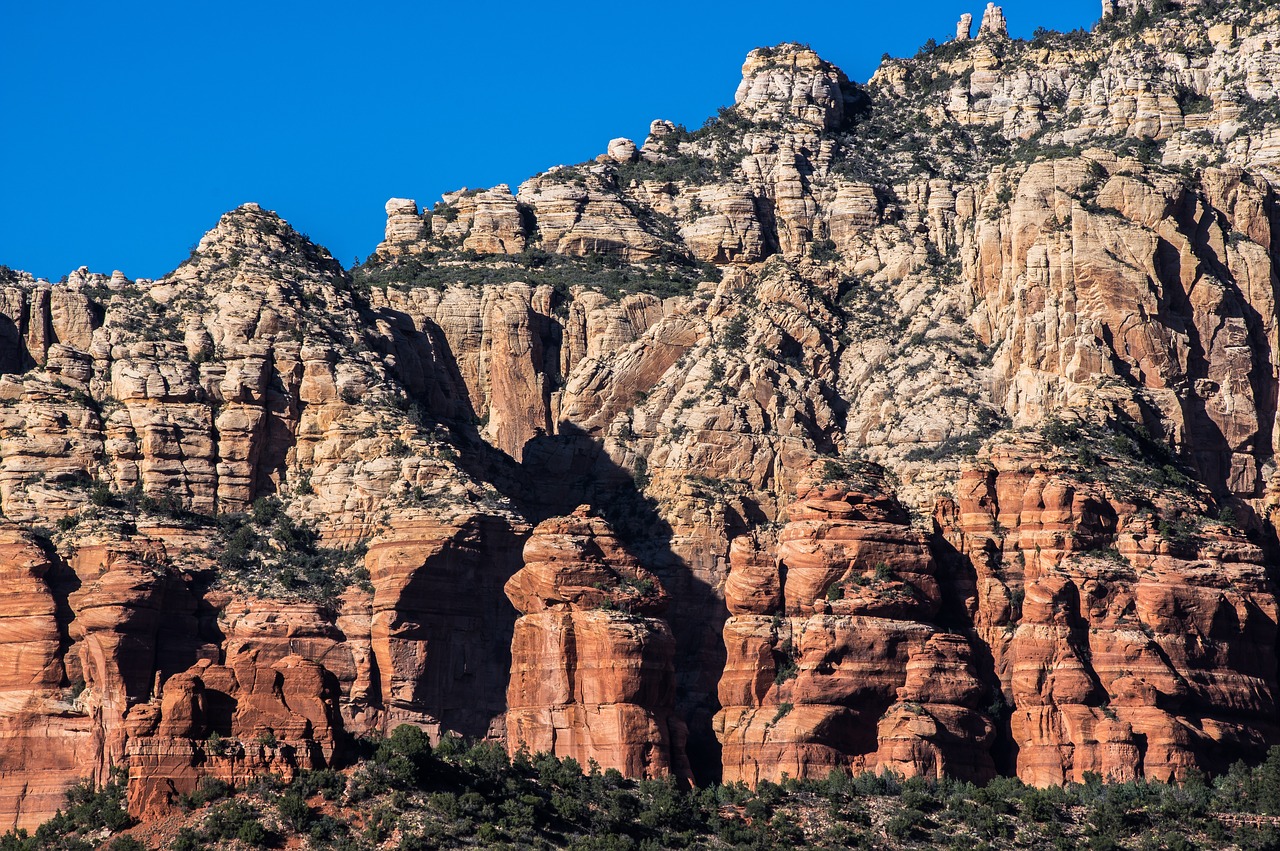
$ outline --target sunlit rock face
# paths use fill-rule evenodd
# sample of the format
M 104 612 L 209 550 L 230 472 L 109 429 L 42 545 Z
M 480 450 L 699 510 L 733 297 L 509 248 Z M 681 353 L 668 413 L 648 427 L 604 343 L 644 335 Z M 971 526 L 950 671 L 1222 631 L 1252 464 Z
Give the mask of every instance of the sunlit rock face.
M 938 576 L 926 537 L 908 526 L 908 515 L 886 489 L 883 471 L 869 466 L 854 478 L 836 477 L 802 486 L 773 547 L 745 537 L 734 541 L 726 599 L 732 614 L 724 629 L 728 661 L 719 687 L 723 708 L 716 721 L 724 748 L 725 780 L 752 783 L 789 777 L 825 777 L 831 770 L 874 771 L 889 769 L 906 773 L 986 779 L 995 774 L 989 749 L 995 732 L 991 721 L 977 710 L 986 696 L 966 637 L 941 631 L 934 623 L 940 604 Z
M 524 549 L 525 566 L 508 581 L 505 592 L 522 616 L 517 620 L 512 645 L 512 665 L 507 704 L 507 743 L 513 753 L 522 749 L 576 758 L 582 766 L 593 762 L 634 777 L 688 776 L 684 725 L 675 717 L 674 640 L 668 623 L 660 617 L 669 600 L 658 579 L 622 548 L 605 520 L 593 517 L 585 505 L 566 517 L 552 518 L 536 526 Z
M 960 23 L 955 41 L 882 66 L 863 86 L 797 43 L 751 51 L 732 105 L 696 132 L 657 118 L 645 140 L 612 139 L 592 159 L 500 186 L 388 202 L 385 237 L 368 261 L 349 271 L 273 213 L 250 203 L 224 214 L 177 269 L 154 282 L 77 270 L 55 285 L 0 266 L 0 818 L 0 825 L 32 827 L 54 814 L 71 784 L 126 769 L 133 813 L 157 818 L 207 776 L 242 785 L 254 776 L 345 764 L 354 738 L 409 724 L 597 762 L 634 776 L 756 782 L 868 769 L 979 780 L 1006 773 L 1039 785 L 1103 777 L 1181 779 L 1276 745 L 1276 416 L 1276 122 L 1280 10 L 1262 6 L 1114 2 L 1095 31 L 1012 40 L 998 6 Z

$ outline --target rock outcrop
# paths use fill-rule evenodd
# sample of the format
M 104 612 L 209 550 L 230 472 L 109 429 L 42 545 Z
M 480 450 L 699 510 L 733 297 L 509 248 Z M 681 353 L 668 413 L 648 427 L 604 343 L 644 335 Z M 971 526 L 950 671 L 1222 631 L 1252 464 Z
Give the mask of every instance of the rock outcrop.
M 1017 747 L 1017 775 L 1036 786 L 1080 781 L 1090 772 L 1117 779 L 1183 780 L 1192 769 L 1220 771 L 1275 739 L 1276 670 L 1274 665 L 1277 604 L 1260 549 L 1231 527 L 1214 523 L 1193 534 L 1173 531 L 1097 484 L 1080 483 L 1068 475 L 1024 471 L 1025 455 L 995 455 L 995 470 L 967 474 L 958 487 L 958 501 L 942 505 L 940 517 L 948 537 L 965 556 L 975 580 L 962 597 L 991 653 L 1011 712 L 1011 735 Z
M 1004 16 L 1002 7 L 997 6 L 992 2 L 988 2 L 979 29 L 979 37 L 987 37 L 1008 38 L 1007 22 Z
M 69 576 L 58 576 L 56 565 L 31 537 L 8 523 L 0 529 L 0 703 L 5 709 L 0 715 L 0 799 L 4 804 L 4 828 L 38 823 L 62 805 L 65 789 L 93 770 L 95 727 L 86 708 L 86 683 L 75 658 L 66 657 L 66 598 Z
M 886 491 L 882 470 L 862 467 L 850 478 L 833 467 L 824 479 L 805 484 L 790 511 L 791 521 L 779 531 L 774 555 L 748 539 L 735 540 L 726 599 L 732 615 L 724 629 L 728 658 L 719 689 L 723 708 L 715 721 L 724 749 L 725 781 L 823 777 L 833 768 L 856 771 L 890 769 L 910 774 L 945 775 L 983 780 L 995 775 L 990 753 L 995 727 L 978 709 L 985 696 L 967 638 L 938 631 L 932 624 L 941 603 L 936 569 L 925 538 L 910 529 L 905 511 Z
M 129 811 L 142 819 L 164 815 L 207 776 L 241 788 L 270 773 L 288 780 L 300 770 L 326 767 L 335 755 L 335 734 L 339 729 L 333 679 L 319 664 L 292 654 L 273 663 L 243 655 L 222 666 L 206 660 L 168 679 L 162 696 L 132 709 L 127 722 Z
M 525 249 L 528 235 L 522 212 L 508 185 L 502 184 L 487 190 L 446 193 L 431 217 L 433 237 L 436 244 L 446 248 L 458 248 L 483 254 L 517 254 Z
M 607 151 L 607 157 L 612 160 L 619 163 L 630 163 L 637 159 L 639 155 L 639 150 L 632 140 L 624 138 L 618 138 L 610 141 Z
M 580 175 L 577 169 L 559 169 L 521 184 L 517 197 L 520 204 L 531 210 L 537 223 L 540 247 L 555 254 L 575 256 L 598 255 L 629 263 L 644 262 L 657 258 L 663 249 L 663 240 L 648 228 L 622 195 L 600 175 L 593 172 Z
M 824 61 L 811 49 L 789 44 L 773 48 L 760 48 L 750 52 L 742 69 L 743 79 L 735 94 L 735 104 L 738 111 L 756 122 L 794 122 L 821 130 L 837 129 L 845 120 L 846 89 L 849 81 L 839 69 Z
M 379 253 L 389 256 L 421 250 L 426 247 L 427 227 L 419 213 L 418 207 L 415 200 L 394 198 L 387 202 L 385 208 L 387 216 L 384 242 L 379 247 Z
M 797 43 L 751 51 L 732 105 L 694 132 L 658 119 L 641 146 L 619 137 L 592 161 L 549 169 L 518 186 L 453 191 L 432 205 L 390 200 L 385 239 L 368 261 L 349 271 L 273 213 L 249 203 L 223 216 L 180 267 L 154 282 L 76 270 L 57 285 L 0 266 L 0 746 L 0 823 L 30 828 L 53 813 L 70 784 L 127 768 L 133 811 L 150 819 L 209 776 L 240 784 L 255 774 L 342 764 L 348 740 L 408 723 L 571 756 L 639 776 L 755 781 L 868 769 L 983 779 L 1004 772 L 1042 786 L 1086 777 L 1179 779 L 1277 745 L 1275 531 L 1280 502 L 1275 447 L 1280 320 L 1276 304 L 1280 12 L 1263 4 L 1117 3 L 1094 31 L 1011 40 L 1000 8 L 960 20 L 956 41 L 886 62 L 864 86 Z
M 409 721 L 436 731 L 448 729 L 474 737 L 500 733 L 514 613 L 503 598 L 503 584 L 520 566 L 519 548 L 524 529 L 497 518 L 473 517 L 455 526 L 402 520 L 391 533 L 373 541 L 366 560 L 373 588 L 370 634 L 372 661 L 381 692 L 380 699 L 370 694 L 369 702 L 382 707 L 388 728 Z
M 684 754 L 684 729 L 675 715 L 674 641 L 668 624 L 659 617 L 668 600 L 660 582 L 621 547 L 607 523 L 582 507 L 567 517 L 546 520 L 535 529 L 524 549 L 525 566 L 508 581 L 505 592 L 522 615 L 515 625 L 507 706 L 507 743 L 513 752 L 523 749 L 575 758 L 582 766 L 594 762 L 633 777 L 690 776 Z

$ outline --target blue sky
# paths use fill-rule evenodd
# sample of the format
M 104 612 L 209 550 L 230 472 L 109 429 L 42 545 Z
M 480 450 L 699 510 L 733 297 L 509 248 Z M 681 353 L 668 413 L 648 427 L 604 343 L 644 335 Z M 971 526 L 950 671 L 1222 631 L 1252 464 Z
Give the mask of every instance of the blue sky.
M 79 266 L 155 278 L 175 267 L 222 212 L 250 200 L 275 210 L 346 263 L 369 254 L 380 240 L 387 197 L 412 197 L 427 206 L 446 190 L 518 182 L 551 165 L 590 159 L 616 135 L 642 139 L 652 118 L 665 118 L 694 127 L 731 99 L 748 49 L 787 40 L 806 42 L 856 80 L 866 81 L 884 53 L 909 56 L 928 38 L 947 40 L 965 10 L 980 18 L 986 0 L 802 4 L 781 2 L 516 3 L 346 2 L 75 2 L 0 0 L 0 244 L 0 263 L 54 279 Z M 1100 0 L 1008 0 L 1003 4 L 1013 35 L 1027 38 L 1038 25 L 1062 30 L 1092 26 L 1100 13 Z

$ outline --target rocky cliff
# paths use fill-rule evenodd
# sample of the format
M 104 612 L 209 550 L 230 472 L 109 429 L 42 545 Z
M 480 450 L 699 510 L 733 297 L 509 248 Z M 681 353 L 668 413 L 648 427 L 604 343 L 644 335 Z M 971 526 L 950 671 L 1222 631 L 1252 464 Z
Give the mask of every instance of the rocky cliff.
M 200 783 L 344 764 L 356 741 L 406 722 L 646 775 L 753 781 L 861 769 L 985 779 L 1004 772 L 1041 785 L 1100 775 L 1173 779 L 1255 757 L 1280 738 L 1276 723 L 1276 300 L 1280 10 L 1253 3 L 1146 4 L 1108 3 L 1095 30 L 1012 41 L 998 6 L 960 23 L 956 40 L 883 65 L 864 86 L 799 44 L 752 50 L 733 103 L 695 132 L 658 119 L 640 143 L 617 138 L 594 161 L 549 169 L 518 186 L 451 192 L 431 207 L 390 200 L 385 241 L 350 271 L 274 214 L 249 204 L 226 214 L 175 271 L 153 282 L 76 271 L 57 284 L 0 272 L 0 545 L 0 740 L 0 817 L 30 827 L 51 815 L 71 783 L 126 768 L 133 812 L 156 816 Z
M 525 566 L 507 582 L 506 595 L 522 614 L 515 626 L 506 716 L 508 743 L 515 748 L 577 759 L 583 766 L 592 761 L 631 777 L 690 776 L 684 757 L 685 730 L 674 714 L 674 642 L 669 625 L 660 617 L 668 600 L 659 582 L 619 545 L 606 521 L 591 517 L 585 505 L 566 518 L 553 518 L 537 525 L 525 546 Z

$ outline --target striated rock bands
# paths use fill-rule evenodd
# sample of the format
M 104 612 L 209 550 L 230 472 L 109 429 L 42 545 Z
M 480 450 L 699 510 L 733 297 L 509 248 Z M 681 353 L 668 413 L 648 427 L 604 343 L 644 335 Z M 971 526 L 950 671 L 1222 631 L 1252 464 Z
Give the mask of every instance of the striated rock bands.
M 1002 688 L 1012 709 L 1011 734 L 1017 746 L 1017 774 L 1028 782 L 1043 785 L 1082 780 L 1086 772 L 1122 779 L 1183 780 L 1192 769 L 1219 771 L 1275 741 L 1277 602 L 1261 550 L 1233 529 L 1216 524 L 1192 540 L 1171 539 L 1132 505 L 1097 487 L 1052 474 L 1020 472 L 1016 459 L 997 458 L 995 471 L 967 474 L 958 487 L 959 499 L 940 514 L 947 537 L 964 554 L 976 581 L 963 598 L 993 653 Z
M 641 144 L 617 137 L 588 162 L 552 168 L 512 187 L 458 190 L 429 205 L 392 198 L 383 244 L 349 272 L 273 213 L 249 203 L 224 215 L 176 270 L 153 282 L 77 270 L 55 285 L 0 266 L 0 823 L 31 828 L 54 813 L 71 784 L 126 768 L 134 814 L 156 818 L 199 784 L 345 764 L 353 741 L 406 723 L 558 754 L 639 777 L 756 781 L 870 769 L 983 780 L 1004 773 L 1041 785 L 1103 777 L 1179 779 L 1254 758 L 1277 742 L 1276 464 L 1277 216 L 1280 12 L 1266 4 L 1160 4 L 1116 1 L 1094 31 L 1011 40 L 1000 8 L 960 20 L 956 41 L 885 63 L 863 86 L 797 43 L 751 51 L 732 105 L 694 132 L 657 119 Z
M 909 529 L 905 512 L 884 489 L 883 472 L 869 467 L 857 481 L 837 478 L 803 486 L 774 547 L 741 538 L 735 541 L 726 600 L 733 615 L 725 625 L 726 671 L 720 683 L 721 711 L 715 723 L 724 748 L 725 781 L 755 782 L 789 777 L 824 777 L 833 767 L 855 771 L 891 769 L 909 774 L 946 775 L 983 780 L 995 775 L 989 749 L 995 731 L 990 720 L 976 710 L 985 696 L 966 637 L 944 633 L 932 624 L 940 605 L 936 569 L 925 538 Z
M 658 616 L 667 605 L 667 596 L 659 581 L 622 549 L 606 521 L 591 516 L 585 505 L 567 517 L 550 519 L 538 525 L 524 547 L 525 566 L 508 581 L 505 592 L 522 615 L 516 623 L 512 646 L 512 667 L 507 699 L 507 740 L 509 749 L 551 753 L 636 777 L 690 776 L 684 752 L 685 728 L 675 715 L 674 642 L 669 625 Z

